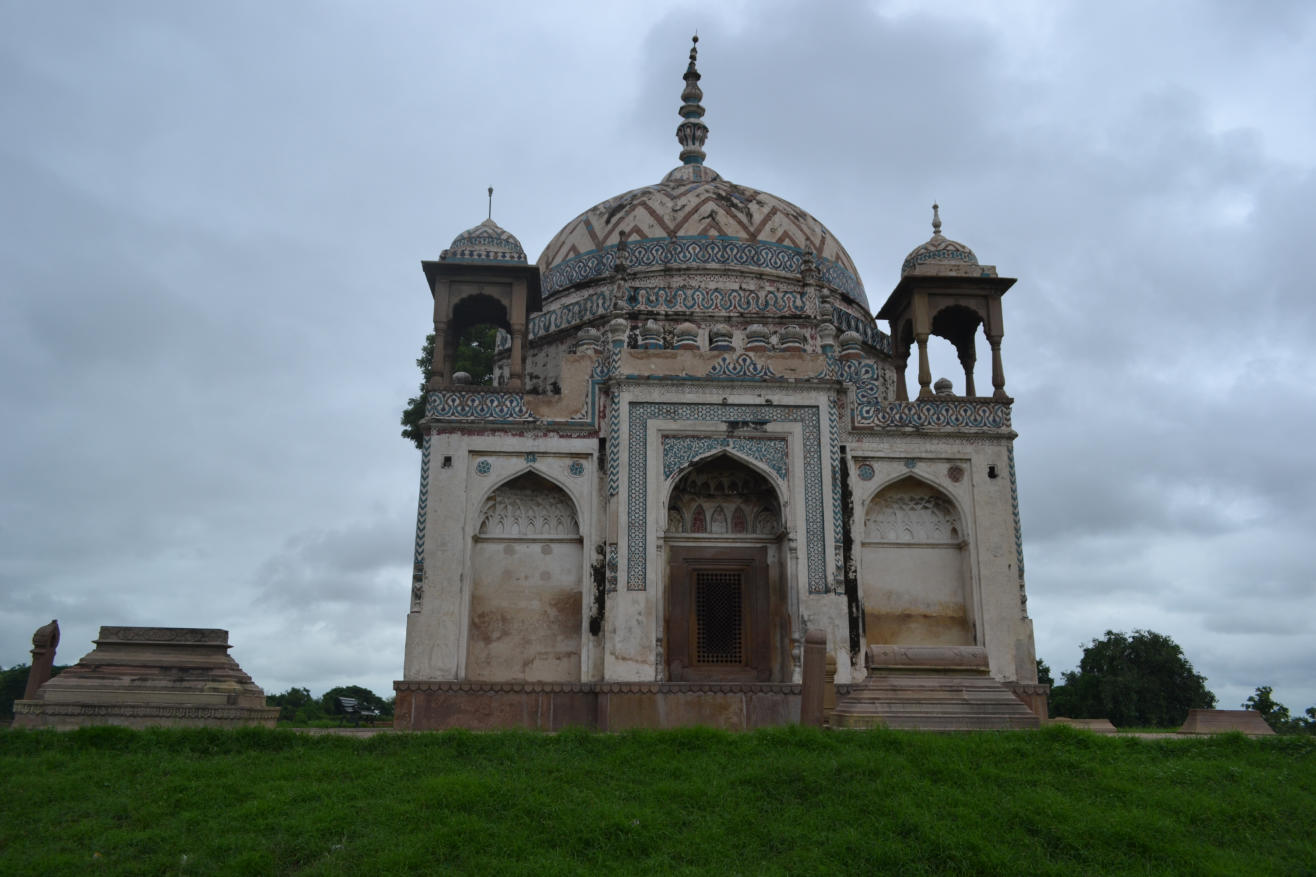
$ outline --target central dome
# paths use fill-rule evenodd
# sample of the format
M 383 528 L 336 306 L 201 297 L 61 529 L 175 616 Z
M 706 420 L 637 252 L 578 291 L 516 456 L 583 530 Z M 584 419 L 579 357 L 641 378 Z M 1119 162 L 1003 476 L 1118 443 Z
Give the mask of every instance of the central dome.
M 799 207 L 772 194 L 731 183 L 703 165 L 685 165 L 671 172 L 660 184 L 638 188 L 595 205 L 568 223 L 548 244 L 539 260 L 545 299 L 566 288 L 615 270 L 618 245 L 625 239 L 629 266 L 639 268 L 670 265 L 693 266 L 701 265 L 758 268 L 799 275 L 806 252 L 815 254 L 822 281 L 867 309 L 867 299 L 853 262 L 843 246 L 820 221 Z
M 571 287 L 604 276 L 616 269 L 619 246 L 625 246 L 625 265 L 637 269 L 669 266 L 756 269 L 799 275 L 807 254 L 813 253 L 820 280 L 869 313 L 866 295 L 852 260 L 843 246 L 819 220 L 799 207 L 772 194 L 729 182 L 703 163 L 703 144 L 709 129 L 702 123 L 703 110 L 692 48 L 677 135 L 682 145 L 681 164 L 658 184 L 630 190 L 590 208 L 565 225 L 549 243 L 538 260 L 545 302 Z

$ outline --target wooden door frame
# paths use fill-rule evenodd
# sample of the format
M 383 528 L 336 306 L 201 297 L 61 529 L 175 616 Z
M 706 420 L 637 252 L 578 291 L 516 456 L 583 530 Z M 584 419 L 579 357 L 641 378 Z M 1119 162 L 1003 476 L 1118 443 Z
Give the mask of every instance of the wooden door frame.
M 769 619 L 769 582 L 766 544 L 754 543 L 735 545 L 722 541 L 718 544 L 693 544 L 696 539 L 668 547 L 664 649 L 667 666 L 667 678 L 671 681 L 716 681 L 739 682 L 768 681 L 771 677 L 771 633 Z M 700 666 L 694 659 L 694 626 L 693 585 L 695 574 L 700 571 L 742 572 L 742 640 L 745 644 L 745 663 L 739 666 L 721 665 Z

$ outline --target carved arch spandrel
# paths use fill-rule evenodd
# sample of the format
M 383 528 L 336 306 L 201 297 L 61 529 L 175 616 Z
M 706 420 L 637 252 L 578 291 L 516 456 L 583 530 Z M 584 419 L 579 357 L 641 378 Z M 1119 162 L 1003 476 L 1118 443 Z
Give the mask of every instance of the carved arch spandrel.
M 541 538 L 547 536 L 580 536 L 580 524 L 575 505 L 569 495 L 560 487 L 534 472 L 526 472 L 507 481 L 495 488 L 481 504 L 477 518 L 476 534 L 482 536 L 524 538 Z
M 895 542 L 915 544 L 959 544 L 967 538 L 964 523 L 954 502 L 937 487 L 912 477 L 906 477 L 878 491 L 867 504 L 864 521 L 864 539 L 870 541 Z

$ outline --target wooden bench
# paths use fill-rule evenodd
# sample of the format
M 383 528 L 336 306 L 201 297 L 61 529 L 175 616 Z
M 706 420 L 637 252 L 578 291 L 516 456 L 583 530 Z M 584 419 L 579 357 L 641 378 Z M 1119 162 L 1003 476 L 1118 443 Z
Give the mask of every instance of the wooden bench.
M 372 727 L 375 719 L 381 715 L 378 711 L 365 706 L 356 699 L 340 696 L 336 698 L 340 713 L 344 720 L 350 717 L 354 726 L 359 725 L 361 719 L 365 718 Z

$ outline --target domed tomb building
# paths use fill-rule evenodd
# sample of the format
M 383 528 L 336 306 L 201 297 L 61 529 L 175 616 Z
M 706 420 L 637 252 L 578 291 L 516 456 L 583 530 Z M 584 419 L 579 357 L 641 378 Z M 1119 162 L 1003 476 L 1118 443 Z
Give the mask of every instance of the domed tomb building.
M 1026 610 L 1010 418 L 1001 357 L 1001 296 L 1013 283 L 943 234 L 935 206 L 932 238 L 912 251 L 880 313 L 891 333 L 878 328 L 856 266 L 841 242 L 815 216 L 775 195 L 732 183 L 705 164 L 702 94 L 692 48 L 677 131 L 681 164 L 658 181 L 590 207 L 563 226 L 532 266 L 518 240 L 490 219 L 459 235 L 437 260 L 422 263 L 434 305 L 435 346 L 424 421 L 419 505 L 403 679 L 397 682 L 396 725 L 403 728 L 717 725 L 747 727 L 798 720 L 804 635 L 824 631 L 839 693 L 833 724 L 926 727 L 1027 727 L 1046 692 L 1036 682 L 1032 628 Z M 501 329 L 492 382 L 454 371 L 456 347 L 466 328 L 489 323 Z M 965 368 L 963 396 L 931 377 L 926 349 L 932 335 L 950 340 Z M 980 395 L 972 381 L 980 333 L 991 351 L 991 390 Z M 906 390 L 911 356 L 918 386 Z

